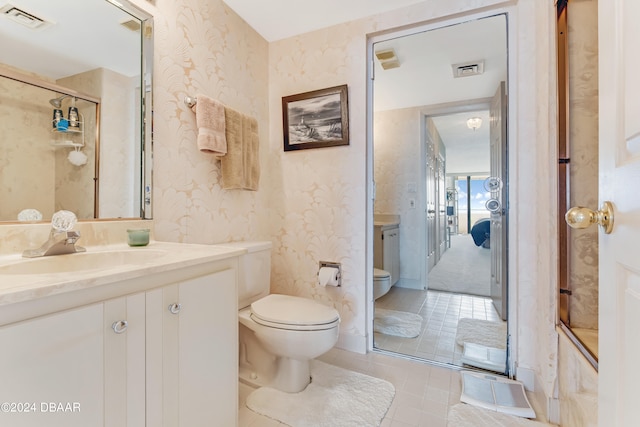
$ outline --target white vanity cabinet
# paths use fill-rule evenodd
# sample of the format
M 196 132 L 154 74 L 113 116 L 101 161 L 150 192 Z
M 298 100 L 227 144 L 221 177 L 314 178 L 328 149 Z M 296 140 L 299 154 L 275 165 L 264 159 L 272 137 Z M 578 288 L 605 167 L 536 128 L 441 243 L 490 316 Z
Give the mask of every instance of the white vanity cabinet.
M 400 275 L 400 246 L 399 223 L 374 224 L 374 267 L 380 269 L 387 271 L 390 275 L 391 279 L 391 286 L 395 285 L 399 279 Z
M 238 395 L 237 390 L 238 345 L 237 296 L 235 270 L 230 269 L 147 292 L 147 426 L 182 426 L 186 427 L 237 426 Z
M 0 426 L 25 427 L 186 427 L 237 426 L 238 400 L 238 336 L 236 275 L 237 258 L 189 267 L 188 274 L 173 271 L 150 275 L 141 280 L 129 279 L 100 288 L 87 305 L 68 302 L 77 298 L 73 292 L 50 300 L 43 299 L 22 303 L 41 313 L 28 320 L 10 322 L 0 327 Z

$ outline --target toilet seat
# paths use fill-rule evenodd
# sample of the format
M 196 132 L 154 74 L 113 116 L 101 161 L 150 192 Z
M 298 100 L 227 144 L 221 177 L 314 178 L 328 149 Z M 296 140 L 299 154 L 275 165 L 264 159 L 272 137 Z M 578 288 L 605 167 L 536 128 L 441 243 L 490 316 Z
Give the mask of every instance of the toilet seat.
M 335 327 L 339 324 L 339 314 L 334 308 L 326 306 L 306 298 L 276 294 L 270 294 L 251 304 L 251 319 L 261 325 L 280 329 L 300 331 L 310 331 L 331 329 Z
M 391 278 L 390 277 L 390 273 L 384 270 L 376 268 L 374 268 L 373 271 L 374 280 L 378 280 Z
M 375 300 L 387 294 L 391 287 L 391 277 L 390 273 L 382 269 L 374 268 L 373 271 L 373 296 Z

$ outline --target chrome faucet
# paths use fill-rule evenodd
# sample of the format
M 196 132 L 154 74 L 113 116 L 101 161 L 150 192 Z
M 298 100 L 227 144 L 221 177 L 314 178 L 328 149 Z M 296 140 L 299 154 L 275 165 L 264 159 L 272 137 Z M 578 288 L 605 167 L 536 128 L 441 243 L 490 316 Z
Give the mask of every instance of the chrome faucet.
M 52 218 L 52 228 L 50 232 L 48 240 L 38 249 L 30 249 L 23 252 L 22 256 L 28 258 L 67 254 L 82 252 L 86 252 L 86 248 L 74 245 L 80 237 L 80 232 L 72 230 L 77 220 L 76 215 L 69 211 L 57 211 Z

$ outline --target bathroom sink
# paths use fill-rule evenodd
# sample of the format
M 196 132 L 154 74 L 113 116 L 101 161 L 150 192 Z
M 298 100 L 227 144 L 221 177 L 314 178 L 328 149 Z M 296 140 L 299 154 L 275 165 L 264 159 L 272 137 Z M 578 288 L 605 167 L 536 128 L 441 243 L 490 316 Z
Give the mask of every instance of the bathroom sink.
M 125 250 L 90 252 L 25 259 L 10 264 L 0 265 L 0 275 L 55 274 L 119 268 L 125 268 L 146 263 L 166 255 L 168 251 L 162 250 L 146 249 L 142 250 Z

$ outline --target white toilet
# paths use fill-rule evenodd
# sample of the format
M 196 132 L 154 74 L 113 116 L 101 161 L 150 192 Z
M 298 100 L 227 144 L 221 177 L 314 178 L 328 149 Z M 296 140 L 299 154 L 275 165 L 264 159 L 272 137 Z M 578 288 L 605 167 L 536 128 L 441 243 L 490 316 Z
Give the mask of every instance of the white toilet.
M 374 268 L 373 273 L 373 292 L 374 300 L 379 298 L 384 295 L 390 290 L 391 287 L 390 280 L 391 282 L 390 273 L 382 269 Z
M 270 294 L 270 262 L 271 242 L 238 242 L 229 245 L 248 249 L 247 253 L 239 257 L 238 293 L 239 311 L 239 356 L 240 380 L 255 387 L 268 386 L 290 393 L 302 391 L 310 382 L 309 362 L 328 351 L 337 343 L 340 319 L 338 312 L 333 308 L 306 298 L 276 294 Z

